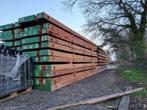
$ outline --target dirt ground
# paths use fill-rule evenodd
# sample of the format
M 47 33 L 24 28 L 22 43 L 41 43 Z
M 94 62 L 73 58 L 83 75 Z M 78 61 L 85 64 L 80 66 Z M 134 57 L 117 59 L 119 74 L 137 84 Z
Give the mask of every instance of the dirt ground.
M 49 93 L 51 92 L 45 92 L 33 90 L 33 92 L 28 94 L 17 97 L 11 100 L 0 104 L 0 110 L 45 110 L 48 108 L 60 105 L 67 104 L 71 103 L 90 98 L 93 98 L 102 96 L 119 92 L 123 91 L 126 86 L 133 86 L 134 88 L 134 84 L 132 84 L 126 81 L 123 81 L 118 75 L 115 70 L 106 70 L 93 76 L 77 82 L 68 86 L 62 88 L 56 91 Z M 117 107 L 119 103 L 121 98 L 117 98 L 117 99 L 112 100 L 98 104 L 90 105 L 83 105 L 78 107 L 74 107 L 66 109 L 67 110 L 115 110 L 115 107 Z M 146 110 L 143 108 L 145 101 L 141 102 L 140 103 L 139 101 L 140 105 L 136 105 L 138 104 L 138 100 L 133 98 L 133 99 L 131 102 L 133 109 L 130 110 Z M 112 108 L 109 107 L 111 106 Z

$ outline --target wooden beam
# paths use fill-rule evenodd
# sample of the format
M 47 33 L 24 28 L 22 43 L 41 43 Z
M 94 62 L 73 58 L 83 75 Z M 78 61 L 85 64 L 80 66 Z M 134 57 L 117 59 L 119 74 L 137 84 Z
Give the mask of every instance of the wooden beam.
M 136 92 L 144 90 L 144 88 L 142 87 L 139 88 L 130 90 L 118 93 L 110 95 L 100 97 L 91 99 L 89 99 L 77 102 L 77 103 L 68 104 L 59 106 L 57 107 L 50 108 L 47 110 L 58 110 L 67 108 L 77 106 L 88 104 L 93 104 L 102 102 L 108 100 L 112 99 L 126 95 Z
M 123 96 L 118 107 L 118 110 L 129 110 L 130 99 L 130 95 L 126 95 L 128 96 Z M 126 91 L 128 90 L 131 90 L 132 89 L 131 85 L 130 87 L 128 87 L 127 86 Z

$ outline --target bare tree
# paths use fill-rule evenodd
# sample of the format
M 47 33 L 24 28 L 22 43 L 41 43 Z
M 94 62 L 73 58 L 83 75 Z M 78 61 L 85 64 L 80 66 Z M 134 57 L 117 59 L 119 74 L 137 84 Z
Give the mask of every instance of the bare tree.
M 132 55 L 136 56 L 136 59 L 140 58 L 144 56 L 144 46 L 147 21 L 147 0 L 63 0 L 64 5 L 69 9 L 70 8 L 71 10 L 74 6 L 78 6 L 81 9 L 87 20 L 86 29 L 86 31 L 93 33 L 93 36 L 99 36 L 99 34 L 104 34 L 104 38 L 105 42 L 108 42 L 109 39 L 113 41 L 109 41 L 110 42 L 116 46 L 116 44 L 124 44 L 128 46 L 133 54 Z

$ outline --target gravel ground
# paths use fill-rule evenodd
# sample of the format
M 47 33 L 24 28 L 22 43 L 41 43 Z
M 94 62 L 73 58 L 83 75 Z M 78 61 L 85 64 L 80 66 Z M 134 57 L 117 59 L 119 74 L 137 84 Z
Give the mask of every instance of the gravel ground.
M 110 94 L 116 93 L 122 91 L 124 87 L 129 86 L 130 86 L 130 83 L 121 80 L 117 75 L 115 71 L 116 70 L 106 70 L 93 76 L 77 82 L 53 92 L 49 93 L 50 92 L 44 92 L 33 90 L 33 92 L 28 94 L 17 97 L 14 99 L 10 101 L 5 102 L 0 104 L 0 110 L 44 110 L 50 107 L 53 107 L 59 105 L 66 104 L 79 101 L 85 99 L 98 97 Z M 120 99 L 119 98 L 117 99 L 108 101 L 103 103 L 91 105 L 83 105 L 78 107 L 74 107 L 66 109 L 67 110 L 113 110 L 105 106 L 117 106 L 119 103 Z

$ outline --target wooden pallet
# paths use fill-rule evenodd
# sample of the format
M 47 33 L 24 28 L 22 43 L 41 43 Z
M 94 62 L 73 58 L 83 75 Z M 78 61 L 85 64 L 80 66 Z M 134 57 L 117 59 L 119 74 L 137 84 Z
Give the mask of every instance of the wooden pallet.
M 21 90 L 16 91 L 9 94 L 5 96 L 1 97 L 0 98 L 0 103 L 7 101 L 21 95 L 28 93 L 32 91 L 32 87 L 28 87 L 28 88 Z

